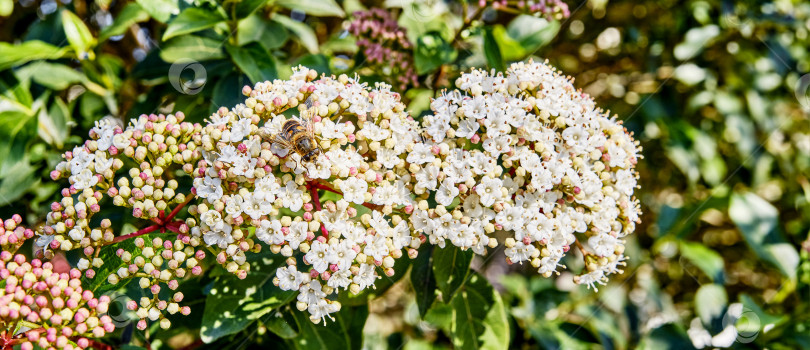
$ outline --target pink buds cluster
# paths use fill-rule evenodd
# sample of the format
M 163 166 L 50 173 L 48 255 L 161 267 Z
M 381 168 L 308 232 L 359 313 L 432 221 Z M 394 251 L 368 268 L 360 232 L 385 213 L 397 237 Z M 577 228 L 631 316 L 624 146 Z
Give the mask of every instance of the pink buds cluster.
M 353 21 L 349 25 L 348 31 L 358 38 L 356 45 L 369 63 L 377 68 L 378 72 L 389 79 L 388 81 L 400 91 L 405 91 L 410 87 L 415 87 L 419 85 L 413 62 L 412 45 L 408 39 L 404 28 L 400 27 L 388 11 L 378 8 L 374 8 L 370 10 L 355 12 Z
M 0 254 L 0 277 L 4 282 L 4 287 L 0 288 L 0 347 L 20 345 L 22 349 L 30 350 L 36 346 L 47 349 L 60 349 L 87 348 L 91 342 L 87 337 L 99 338 L 115 329 L 112 319 L 106 314 L 111 300 L 106 296 L 96 298 L 91 290 L 83 290 L 80 279 L 82 274 L 78 269 L 73 269 L 66 273 L 56 273 L 52 264 L 35 259 L 30 262 L 21 254 L 14 255 L 14 250 L 3 244 L 3 250 Z M 31 232 L 20 227 L 12 228 L 2 233 L 2 239 L 14 239 L 19 231 Z M 15 225 L 10 223 L 19 221 L 18 217 L 6 221 L 4 229 Z

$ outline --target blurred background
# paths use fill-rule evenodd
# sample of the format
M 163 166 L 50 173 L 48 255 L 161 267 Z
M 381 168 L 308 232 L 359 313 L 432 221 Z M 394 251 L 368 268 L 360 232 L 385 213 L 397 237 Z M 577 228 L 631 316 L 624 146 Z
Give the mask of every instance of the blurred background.
M 505 265 L 497 253 L 472 263 L 499 292 L 505 306 L 511 347 L 520 349 L 739 348 L 810 349 L 810 120 L 810 2 L 796 1 L 550 1 L 544 10 L 527 9 L 524 1 L 465 1 L 169 0 L 0 0 L 0 218 L 20 213 L 31 227 L 40 224 L 62 185 L 52 182 L 48 175 L 65 151 L 82 142 L 95 121 L 107 117 L 126 121 L 141 114 L 181 111 L 198 123 L 220 107 L 241 102 L 241 86 L 287 76 L 298 63 L 328 74 L 358 74 L 369 82 L 387 81 L 403 94 L 415 118 L 429 112 L 429 98 L 452 86 L 457 75 L 473 66 L 499 69 L 523 59 L 545 60 L 576 80 L 574 84 L 619 118 L 642 144 L 644 159 L 638 164 L 643 221 L 628 242 L 628 266 L 597 292 L 574 285 L 569 272 L 547 280 L 524 268 Z M 410 280 L 403 277 L 370 303 L 363 331 L 365 348 L 452 348 L 444 309 L 435 306 L 422 318 Z M 197 341 L 200 319 L 177 323 L 168 335 L 152 328 L 153 347 L 244 347 L 257 344 L 278 344 L 297 335 L 259 320 L 207 345 Z M 360 25 L 356 11 L 384 9 L 370 16 L 385 24 L 381 33 Z

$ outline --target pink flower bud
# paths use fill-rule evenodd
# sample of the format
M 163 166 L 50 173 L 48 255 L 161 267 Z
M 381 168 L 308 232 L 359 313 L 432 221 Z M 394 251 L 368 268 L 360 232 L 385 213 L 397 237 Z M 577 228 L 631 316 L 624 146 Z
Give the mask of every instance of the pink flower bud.
M 202 272 L 202 267 L 198 265 L 192 268 L 192 274 L 196 276 L 200 275 Z

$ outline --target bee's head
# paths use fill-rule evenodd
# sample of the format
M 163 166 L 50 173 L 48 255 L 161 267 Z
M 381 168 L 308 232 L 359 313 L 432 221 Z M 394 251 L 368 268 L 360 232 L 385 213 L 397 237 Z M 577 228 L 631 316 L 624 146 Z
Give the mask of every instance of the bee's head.
M 304 162 L 314 162 L 317 158 L 320 152 L 320 150 L 318 149 L 314 149 L 309 152 L 305 154 L 301 157 Z

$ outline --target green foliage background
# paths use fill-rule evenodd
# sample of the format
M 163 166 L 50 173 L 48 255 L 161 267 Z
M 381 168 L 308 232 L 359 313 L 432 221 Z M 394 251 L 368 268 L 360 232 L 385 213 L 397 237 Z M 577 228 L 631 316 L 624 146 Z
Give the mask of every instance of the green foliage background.
M 240 102 L 242 85 L 288 76 L 292 65 L 303 64 L 327 74 L 357 74 L 371 82 L 386 76 L 368 64 L 344 28 L 354 11 L 374 7 L 388 8 L 407 30 L 421 86 L 402 92 L 414 116 L 423 114 L 440 87 L 451 87 L 455 76 L 471 67 L 502 68 L 519 59 L 544 59 L 576 79 L 575 84 L 620 118 L 645 148 L 639 165 L 643 222 L 628 242 L 628 267 L 597 293 L 572 284 L 570 273 L 545 280 L 523 266 L 506 266 L 497 250 L 482 260 L 465 252 L 425 247 L 417 260 L 402 259 L 393 278 L 379 282 L 375 293 L 343 298 L 344 309 L 328 327 L 314 325 L 289 303 L 292 296 L 271 285 L 275 257 L 259 255 L 248 279 L 240 281 L 215 268 L 200 278 L 188 278 L 183 287 L 194 313 L 176 321 L 168 332 L 153 326 L 144 334 L 125 327 L 103 341 L 124 348 L 241 348 L 258 345 L 298 348 L 531 348 L 564 349 L 692 348 L 699 328 L 715 336 L 732 324 L 740 331 L 732 348 L 810 349 L 810 240 L 810 121 L 810 75 L 810 4 L 800 1 L 569 1 L 572 17 L 555 21 L 507 12 L 483 11 L 479 20 L 464 24 L 464 1 L 170 0 L 0 1 L 0 218 L 19 212 L 31 226 L 39 225 L 61 186 L 47 176 L 63 152 L 82 142 L 95 121 L 108 115 L 125 121 L 142 113 L 180 111 L 199 123 L 215 109 Z M 197 94 L 185 94 L 172 86 L 170 66 L 197 62 L 205 69 L 205 84 Z M 121 225 L 133 225 L 118 212 L 108 214 Z M 118 286 L 120 291 L 137 298 L 137 287 Z M 193 68 L 181 73 L 182 82 L 195 79 Z M 569 268 L 581 268 L 581 262 L 570 260 Z

